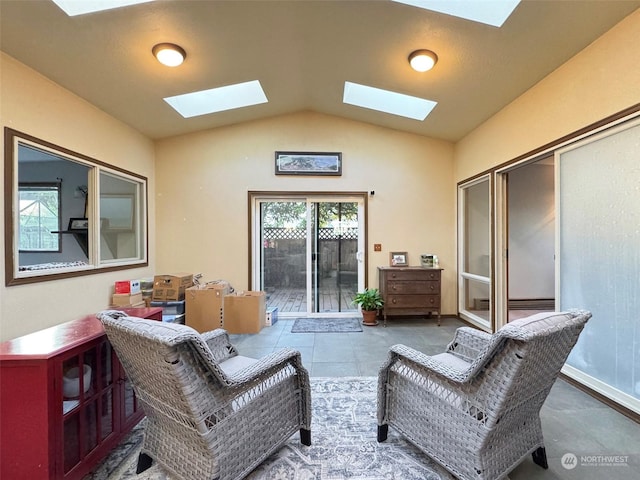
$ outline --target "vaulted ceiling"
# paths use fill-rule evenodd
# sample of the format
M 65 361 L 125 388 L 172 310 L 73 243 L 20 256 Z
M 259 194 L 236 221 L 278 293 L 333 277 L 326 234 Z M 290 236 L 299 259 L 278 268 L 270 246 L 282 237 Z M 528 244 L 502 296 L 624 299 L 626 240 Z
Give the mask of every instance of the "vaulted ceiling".
M 153 139 L 301 111 L 314 111 L 435 138 L 457 141 L 640 7 L 640 0 L 524 0 L 500 28 L 486 25 L 386 0 L 331 1 L 297 0 L 228 1 L 208 0 L 165 0 L 70 18 L 50 0 L 0 0 L 0 50 Z M 168 96 L 259 79 L 269 103 L 184 119 L 162 99 Z M 437 106 L 424 121 L 412 120 L 342 103 L 345 80 L 437 101 Z M 177 43 L 187 51 L 187 60 L 180 66 L 172 69 L 157 63 L 150 49 L 159 42 Z M 421 74 L 411 69 L 406 59 L 411 51 L 423 48 L 435 51 L 440 59 L 433 70 Z

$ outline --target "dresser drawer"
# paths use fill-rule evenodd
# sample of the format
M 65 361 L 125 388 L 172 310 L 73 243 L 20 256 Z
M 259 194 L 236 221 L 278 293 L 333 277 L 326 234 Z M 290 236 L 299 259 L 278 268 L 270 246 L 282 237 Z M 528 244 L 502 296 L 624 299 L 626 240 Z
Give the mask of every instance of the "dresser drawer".
M 411 282 L 407 281 L 396 281 L 392 280 L 387 283 L 389 294 L 440 294 L 440 281 L 424 281 L 420 280 Z
M 385 306 L 390 312 L 394 309 L 399 308 L 422 308 L 424 309 L 429 308 L 440 309 L 440 295 L 394 295 L 392 294 L 388 296 Z
M 403 281 L 416 281 L 425 280 L 440 281 L 440 270 L 414 269 L 412 270 L 405 270 L 389 271 L 385 274 L 387 281 L 392 281 L 396 280 Z

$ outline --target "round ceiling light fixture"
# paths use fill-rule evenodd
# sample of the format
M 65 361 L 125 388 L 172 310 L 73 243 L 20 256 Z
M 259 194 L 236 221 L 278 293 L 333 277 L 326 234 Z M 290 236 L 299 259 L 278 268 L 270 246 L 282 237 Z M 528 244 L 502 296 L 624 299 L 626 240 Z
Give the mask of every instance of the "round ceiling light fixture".
M 413 69 L 419 72 L 424 72 L 430 70 L 437 63 L 438 59 L 437 55 L 432 51 L 424 49 L 420 49 L 412 52 L 408 58 L 410 64 Z
M 180 66 L 186 57 L 186 53 L 184 49 L 177 45 L 170 43 L 161 43 L 156 45 L 152 48 L 152 52 L 159 62 L 166 66 L 173 67 Z

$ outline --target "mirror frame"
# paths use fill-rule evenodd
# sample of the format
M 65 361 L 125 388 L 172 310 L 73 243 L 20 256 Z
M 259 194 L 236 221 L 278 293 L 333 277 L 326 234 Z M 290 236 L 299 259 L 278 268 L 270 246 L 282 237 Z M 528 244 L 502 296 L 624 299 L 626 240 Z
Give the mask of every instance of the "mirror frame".
M 5 286 L 11 286 L 36 283 L 66 278 L 90 275 L 114 271 L 148 266 L 148 198 L 147 177 L 123 169 L 95 159 L 5 126 L 4 133 L 4 154 L 5 158 L 4 179 L 4 231 L 5 253 Z M 53 151 L 59 157 L 70 157 L 79 159 L 94 167 L 103 168 L 115 174 L 121 173 L 140 181 L 144 188 L 144 192 L 139 196 L 144 203 L 144 224 L 140 224 L 140 234 L 145 236 L 139 243 L 144 250 L 141 254 L 141 258 L 133 260 L 128 259 L 118 264 L 105 266 L 100 264 L 100 259 L 95 259 L 93 264 L 89 264 L 90 268 L 59 272 L 44 269 L 41 274 L 22 277 L 15 274 L 19 252 L 14 249 L 15 243 L 14 215 L 18 210 L 14 202 L 16 195 L 17 183 L 14 178 L 18 170 L 18 154 L 16 146 L 20 139 Z M 91 224 L 94 230 L 91 240 L 100 238 L 100 223 L 94 220 Z M 98 189 L 94 189 L 92 200 L 96 205 L 99 201 Z

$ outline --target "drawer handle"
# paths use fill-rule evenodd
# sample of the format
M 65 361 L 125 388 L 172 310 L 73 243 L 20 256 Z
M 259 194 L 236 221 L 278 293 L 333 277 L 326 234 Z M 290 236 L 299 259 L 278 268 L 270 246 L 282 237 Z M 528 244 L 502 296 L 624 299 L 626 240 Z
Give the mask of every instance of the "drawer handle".
M 394 272 L 391 276 L 392 278 L 396 278 L 396 274 Z
M 394 285 L 390 288 L 395 291 L 397 289 L 396 286 L 397 285 Z
M 396 299 L 392 299 L 392 303 L 394 304 L 398 301 Z
M 436 288 L 432 285 L 431 284 L 430 288 L 433 292 L 435 289 Z

